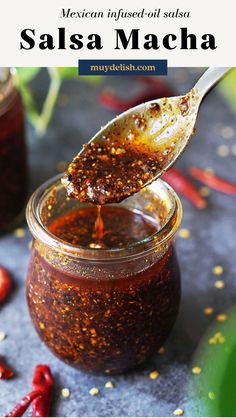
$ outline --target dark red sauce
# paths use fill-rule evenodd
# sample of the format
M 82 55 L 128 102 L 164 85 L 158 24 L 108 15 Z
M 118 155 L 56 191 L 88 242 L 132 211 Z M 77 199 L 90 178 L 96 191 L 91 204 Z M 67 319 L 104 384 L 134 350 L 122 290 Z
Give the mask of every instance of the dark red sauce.
M 34 244 L 29 269 L 27 283 L 27 297 L 32 320 L 41 338 L 56 355 L 70 365 L 92 372 L 117 373 L 130 369 L 144 361 L 147 357 L 156 352 L 166 339 L 176 319 L 180 297 L 180 281 L 178 265 L 172 245 L 159 259 L 155 258 L 146 264 L 146 256 L 142 260 L 142 267 L 138 272 L 134 272 L 139 261 L 109 261 L 109 277 L 100 272 L 95 277 L 89 274 L 96 266 L 96 262 L 88 261 L 86 277 L 80 275 L 79 270 L 68 273 L 62 257 L 57 265 L 51 263 L 47 250 L 39 245 Z M 150 236 L 158 230 L 157 225 L 140 213 L 136 213 L 123 207 L 105 206 L 102 213 L 103 225 L 95 230 L 94 226 L 97 218 L 97 207 L 82 208 L 62 216 L 53 221 L 48 228 L 55 236 L 69 243 L 89 248 L 98 246 L 111 249 L 127 247 Z M 124 268 L 130 274 L 121 275 Z
M 0 231 L 6 230 L 15 219 L 24 207 L 27 191 L 27 173 L 26 150 L 24 131 L 24 119 L 22 103 L 19 95 L 13 90 L 7 100 L 6 107 L 4 103 L 0 104 L 0 188 L 1 192 L 0 203 Z

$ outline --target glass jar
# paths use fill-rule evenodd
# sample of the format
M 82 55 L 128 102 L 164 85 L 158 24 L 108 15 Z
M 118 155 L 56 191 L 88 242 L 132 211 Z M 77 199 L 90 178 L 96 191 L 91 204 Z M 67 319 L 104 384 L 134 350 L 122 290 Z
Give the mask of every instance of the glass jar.
M 9 69 L 1 67 L 0 70 L 0 188 L 1 192 L 0 205 L 0 232 L 4 231 L 10 227 L 24 207 L 26 199 L 27 187 L 27 173 L 26 150 L 24 131 L 24 121 L 23 108 L 20 96 L 15 87 Z
M 128 370 L 143 362 L 164 343 L 172 328 L 177 316 L 180 299 L 180 273 L 173 245 L 174 236 L 180 224 L 182 213 L 180 201 L 174 191 L 163 181 L 159 180 L 121 203 L 117 206 L 141 213 L 154 221 L 158 228 L 154 234 L 140 241 L 126 247 L 112 249 L 84 248 L 69 244 L 51 233 L 47 227 L 62 215 L 67 214 L 82 206 L 75 199 L 68 199 L 59 178 L 54 178 L 37 189 L 30 199 L 27 209 L 27 221 L 34 237 L 27 279 L 27 297 L 29 309 L 34 326 L 41 338 L 53 353 L 70 365 L 92 372 L 112 374 Z

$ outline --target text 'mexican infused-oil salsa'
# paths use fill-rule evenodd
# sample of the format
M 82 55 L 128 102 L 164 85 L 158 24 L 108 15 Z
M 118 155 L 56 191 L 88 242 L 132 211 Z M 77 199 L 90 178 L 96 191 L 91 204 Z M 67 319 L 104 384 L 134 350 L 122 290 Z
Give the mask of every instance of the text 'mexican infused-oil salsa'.
M 30 312 L 35 327 L 42 339 L 55 354 L 69 364 L 91 372 L 118 373 L 129 369 L 141 363 L 164 343 L 176 319 L 180 297 L 180 278 L 179 269 L 173 245 L 173 239 L 181 219 L 181 207 L 178 199 L 173 190 L 160 180 L 133 195 L 148 182 L 150 170 L 161 170 L 161 164 L 156 155 L 146 148 L 144 144 L 118 141 L 114 138 L 107 138 L 99 142 L 86 145 L 81 155 L 73 162 L 65 176 L 63 182 L 73 199 L 66 197 L 66 192 L 59 180 L 55 179 L 35 192 L 28 205 L 27 219 L 35 239 L 33 245 L 27 280 L 27 295 Z M 135 122 L 140 127 L 145 121 L 140 120 Z M 72 176 L 74 180 L 72 192 L 71 185 Z M 129 175 L 125 176 L 124 167 Z

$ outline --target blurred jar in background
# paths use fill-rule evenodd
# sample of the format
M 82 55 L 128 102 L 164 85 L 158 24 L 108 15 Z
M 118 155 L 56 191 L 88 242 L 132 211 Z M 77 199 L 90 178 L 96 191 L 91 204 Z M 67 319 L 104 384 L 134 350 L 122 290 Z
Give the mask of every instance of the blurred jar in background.
M 0 67 L 0 233 L 5 231 L 16 223 L 24 207 L 27 193 L 27 165 L 26 148 L 24 128 L 24 118 L 23 107 L 20 96 L 15 87 L 13 81 L 9 68 L 4 67 Z

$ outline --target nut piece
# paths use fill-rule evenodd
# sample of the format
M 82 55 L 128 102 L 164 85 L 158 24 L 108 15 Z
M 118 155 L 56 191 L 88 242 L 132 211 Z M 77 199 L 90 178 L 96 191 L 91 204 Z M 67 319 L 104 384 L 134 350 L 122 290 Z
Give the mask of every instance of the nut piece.
M 89 394 L 92 396 L 97 396 L 99 393 L 99 389 L 94 387 L 95 388 L 91 388 L 89 391 Z
M 179 236 L 184 239 L 189 238 L 191 235 L 190 231 L 187 229 L 180 229 L 179 232 Z
M 110 381 L 109 381 L 105 383 L 105 388 L 113 389 L 115 387 L 113 383 Z
M 184 410 L 179 408 L 177 408 L 173 413 L 173 415 L 178 416 L 182 416 L 184 414 Z
M 196 366 L 192 368 L 192 373 L 196 375 L 199 375 L 201 373 L 202 369 L 200 367 Z
M 218 276 L 223 274 L 223 270 L 224 271 L 222 266 L 221 265 L 217 265 L 213 267 L 212 272 L 213 274 Z
M 61 395 L 63 398 L 67 398 L 70 397 L 70 390 L 67 388 L 63 388 L 61 391 Z
M 153 371 L 149 373 L 149 377 L 151 380 L 155 380 L 159 377 L 160 373 L 156 370 Z

